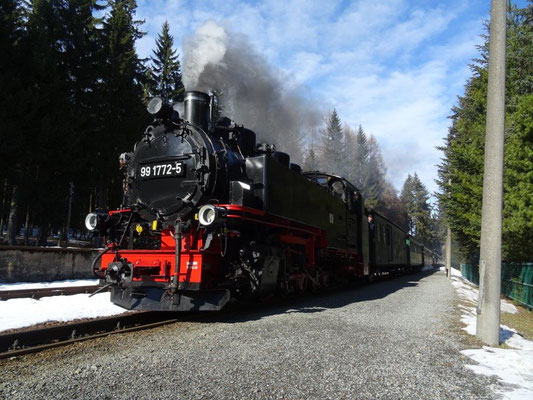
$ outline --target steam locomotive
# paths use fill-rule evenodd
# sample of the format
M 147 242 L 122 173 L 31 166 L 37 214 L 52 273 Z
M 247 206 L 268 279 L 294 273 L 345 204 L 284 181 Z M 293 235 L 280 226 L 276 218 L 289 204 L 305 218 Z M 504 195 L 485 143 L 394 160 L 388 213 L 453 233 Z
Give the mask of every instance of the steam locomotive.
M 232 299 L 247 299 L 310 291 L 358 278 L 372 279 L 380 275 L 418 269 L 431 262 L 423 247 L 401 229 L 381 215 L 365 210 L 359 190 L 340 176 L 315 171 L 303 172 L 299 166 L 290 162 L 290 156 L 267 144 L 257 144 L 254 132 L 226 118 L 213 122 L 213 99 L 203 92 L 190 91 L 185 93 L 182 116 L 178 107 L 156 97 L 148 105 L 148 111 L 154 118 L 130 153 L 123 154 L 120 159 L 124 174 L 124 204 L 117 210 L 91 212 L 85 219 L 87 229 L 105 237 L 106 249 L 94 260 L 93 271 L 99 277 L 101 288 L 111 287 L 111 302 L 128 309 L 174 311 L 219 310 Z

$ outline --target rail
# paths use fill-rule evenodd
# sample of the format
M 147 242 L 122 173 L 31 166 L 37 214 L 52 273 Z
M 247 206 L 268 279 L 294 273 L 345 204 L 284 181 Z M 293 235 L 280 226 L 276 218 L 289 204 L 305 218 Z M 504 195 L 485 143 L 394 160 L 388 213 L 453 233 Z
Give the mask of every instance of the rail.
M 164 312 L 137 312 L 113 317 L 102 318 L 89 321 L 71 323 L 55 326 L 0 334 L 0 359 L 8 358 L 36 352 L 77 342 L 98 338 L 112 334 L 129 332 L 152 328 L 163 325 L 177 322 L 176 315 Z
M 38 299 L 43 297 L 89 293 L 93 293 L 98 289 L 99 285 L 87 285 L 85 286 L 57 287 L 30 289 L 22 289 L 0 290 L 0 300 L 5 300 L 19 298 L 29 298 Z

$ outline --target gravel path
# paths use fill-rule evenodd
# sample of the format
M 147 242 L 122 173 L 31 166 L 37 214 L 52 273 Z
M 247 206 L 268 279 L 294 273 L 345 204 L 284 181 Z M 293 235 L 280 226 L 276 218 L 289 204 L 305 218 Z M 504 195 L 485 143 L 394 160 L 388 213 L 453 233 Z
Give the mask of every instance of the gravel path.
M 494 397 L 487 387 L 495 381 L 475 375 L 465 368 L 453 313 L 454 293 L 452 286 L 440 271 L 429 271 L 350 290 L 293 300 L 287 305 L 261 307 L 257 311 L 217 316 L 204 323 L 183 322 L 146 331 L 103 338 L 12 360 L 0 361 L 0 399 L 93 399 L 97 398 L 152 399 L 470 399 L 490 399 Z

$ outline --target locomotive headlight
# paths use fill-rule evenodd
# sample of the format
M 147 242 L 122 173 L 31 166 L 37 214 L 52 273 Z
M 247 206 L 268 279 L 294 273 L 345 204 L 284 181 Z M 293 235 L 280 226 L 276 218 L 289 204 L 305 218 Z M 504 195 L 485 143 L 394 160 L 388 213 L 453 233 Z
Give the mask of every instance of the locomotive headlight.
M 86 217 L 85 222 L 85 224 L 86 228 L 90 231 L 95 231 L 98 225 L 98 217 L 96 213 L 89 213 Z
M 209 225 L 213 223 L 215 219 L 216 212 L 214 206 L 210 205 L 207 205 L 202 207 L 199 211 L 199 220 L 202 225 Z
M 106 221 L 108 220 L 109 216 L 107 213 L 99 212 L 91 212 L 86 216 L 85 221 L 85 225 L 88 230 L 92 232 L 98 230 L 103 227 Z
M 205 205 L 200 208 L 198 215 L 198 219 L 201 225 L 205 226 L 209 226 L 215 222 L 219 222 L 224 217 L 226 213 L 226 209 L 220 207 L 216 207 L 212 205 Z

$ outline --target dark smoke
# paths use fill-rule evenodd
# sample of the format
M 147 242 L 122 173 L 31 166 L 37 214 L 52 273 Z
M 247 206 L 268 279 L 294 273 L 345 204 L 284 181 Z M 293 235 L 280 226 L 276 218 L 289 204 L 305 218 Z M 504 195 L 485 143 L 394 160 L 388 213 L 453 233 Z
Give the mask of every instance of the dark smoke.
M 259 142 L 274 143 L 278 150 L 288 152 L 294 162 L 301 162 L 303 141 L 307 133 L 317 126 L 323 119 L 317 107 L 303 96 L 303 88 L 290 88 L 282 82 L 288 79 L 276 68 L 267 64 L 266 60 L 254 50 L 246 38 L 225 29 L 213 21 L 207 21 L 196 32 L 194 36 L 186 39 L 184 45 L 184 83 L 187 90 L 200 90 L 206 92 L 215 90 L 222 93 L 223 114 L 255 131 Z

